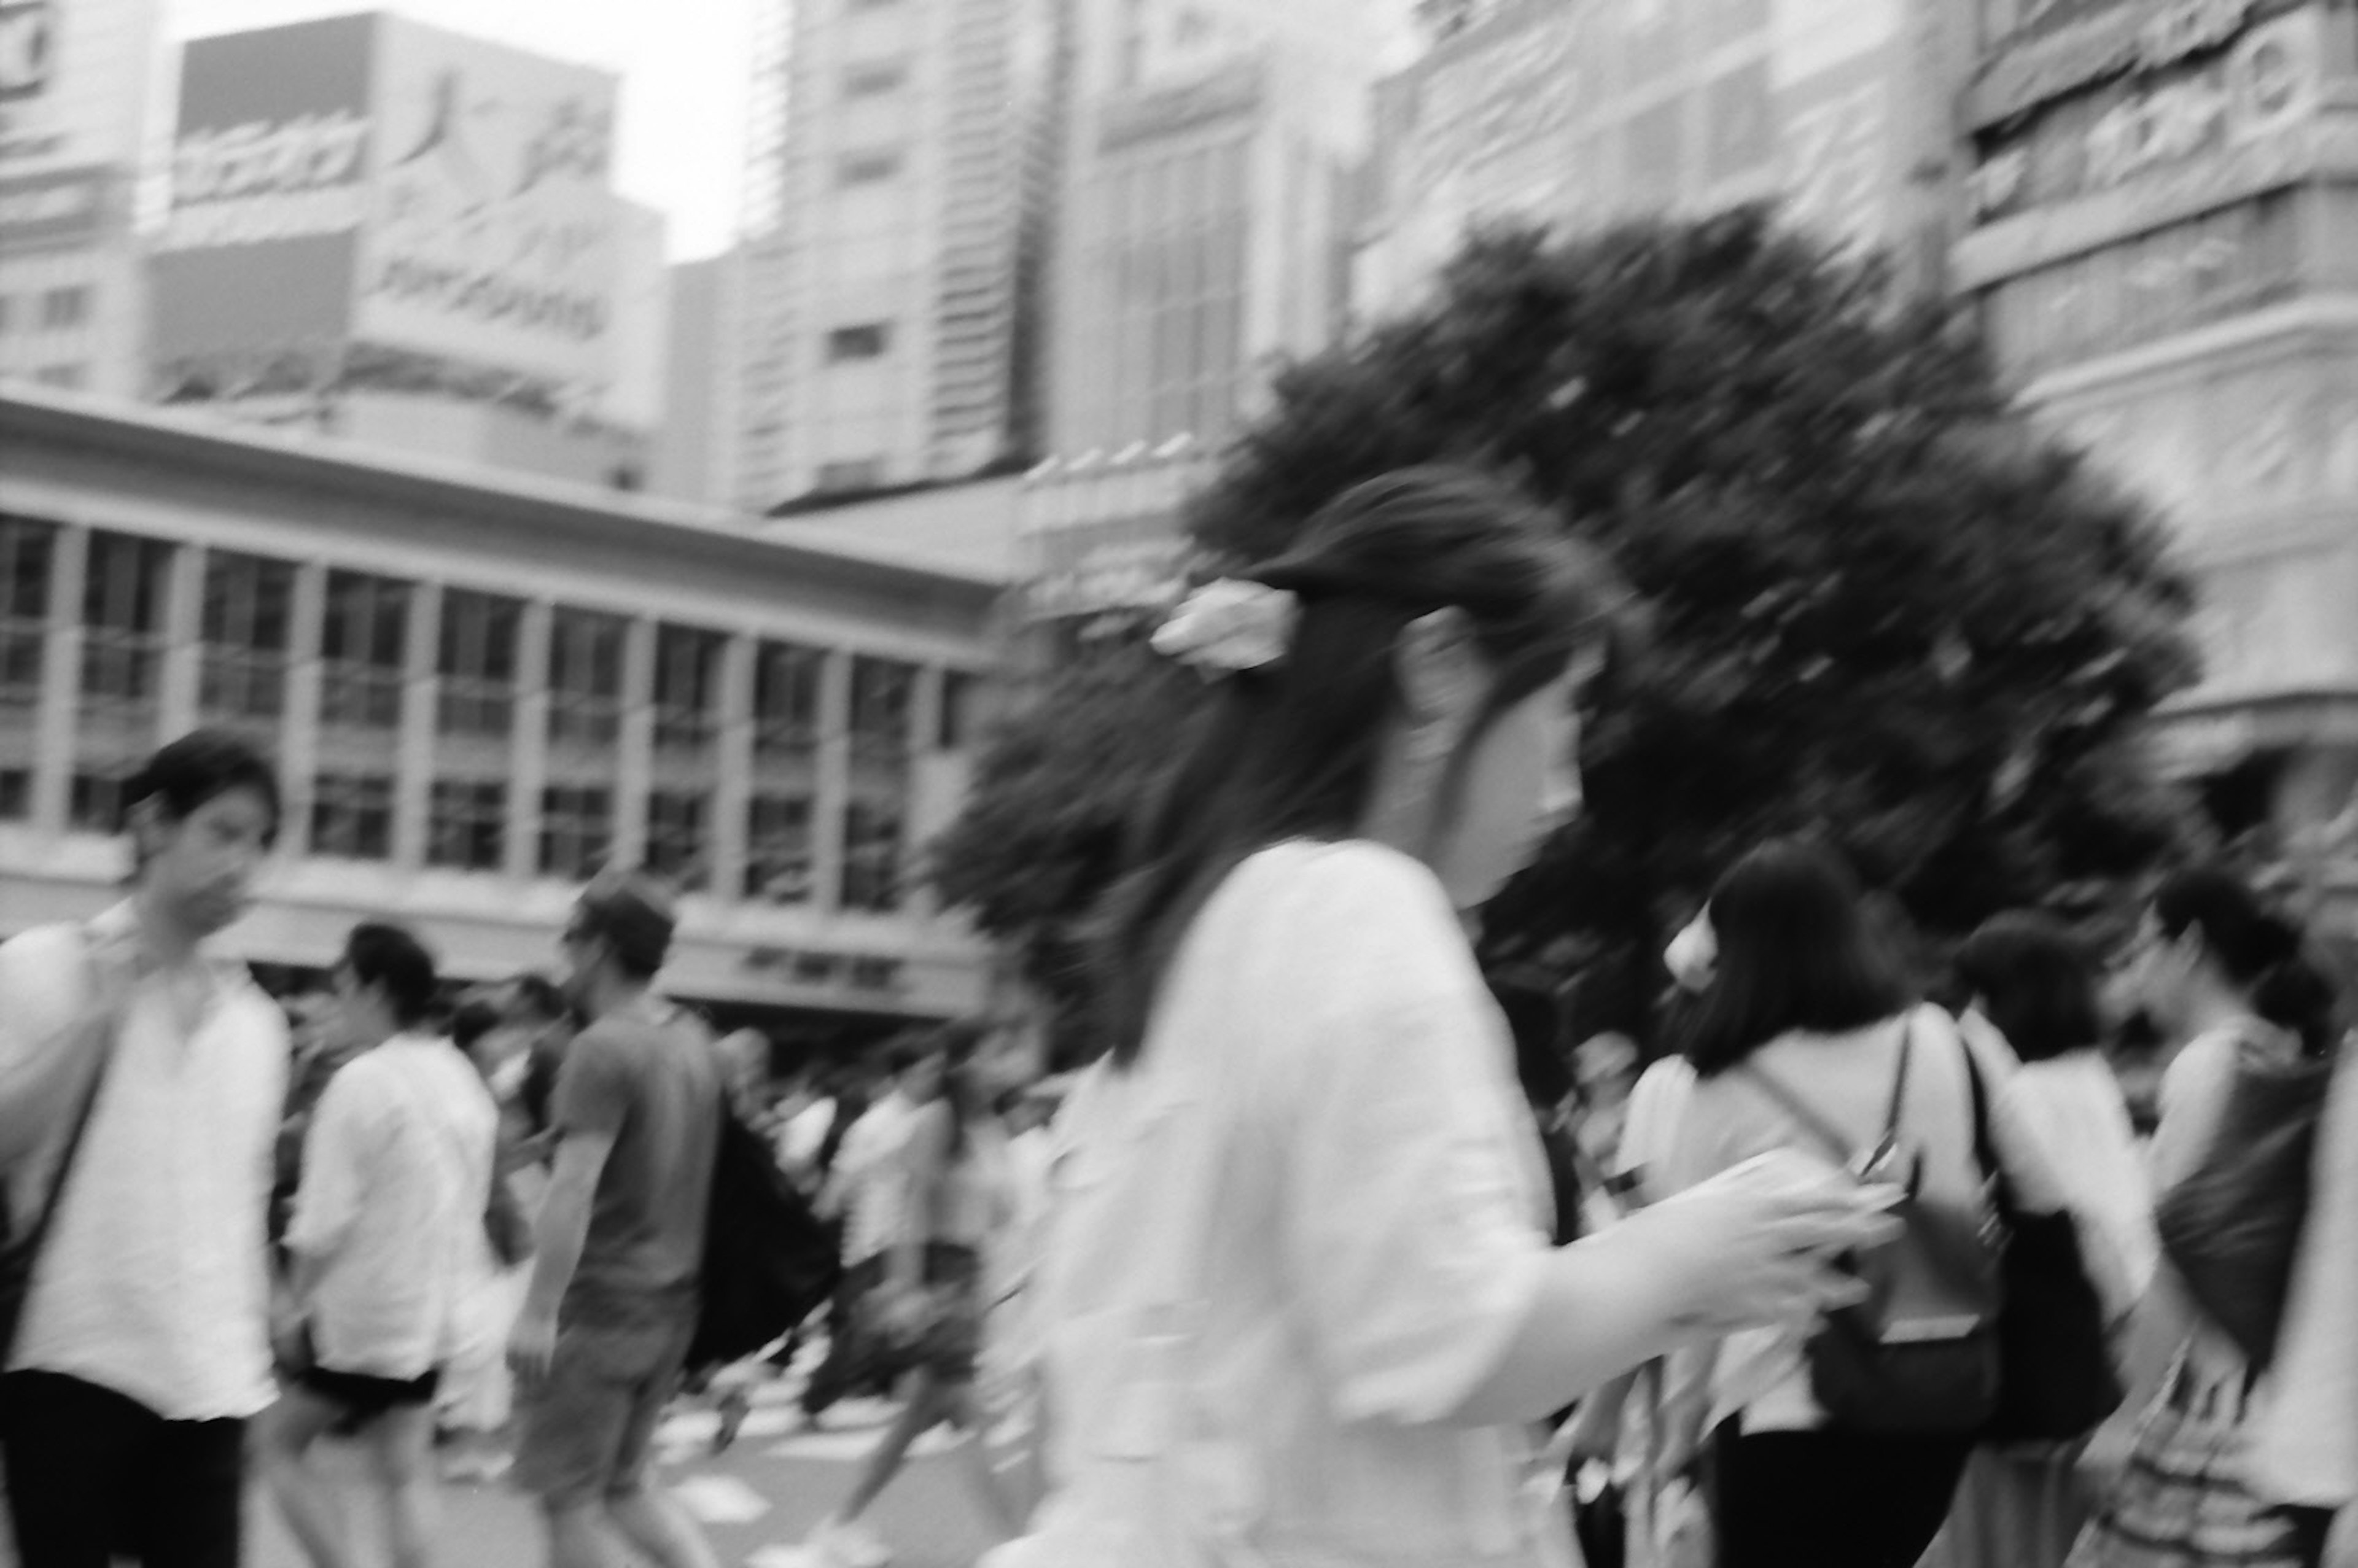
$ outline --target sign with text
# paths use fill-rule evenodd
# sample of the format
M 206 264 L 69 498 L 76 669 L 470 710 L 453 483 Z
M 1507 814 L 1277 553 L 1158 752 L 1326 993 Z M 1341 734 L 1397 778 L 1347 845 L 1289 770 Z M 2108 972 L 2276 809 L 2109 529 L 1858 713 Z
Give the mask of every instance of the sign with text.
M 0 0 L 0 180 L 48 179 L 75 171 L 131 168 L 138 159 L 149 88 L 151 59 L 159 13 L 158 0 Z M 81 232 L 70 224 L 57 237 Z M 51 217 L 63 198 L 52 196 Z
M 608 73 L 550 60 L 391 17 L 381 17 L 373 102 L 377 137 L 356 289 L 357 335 L 369 342 L 567 383 L 603 383 L 611 373 L 623 211 L 609 187 L 617 81 Z
M 2288 8 L 2277 0 L 1985 0 L 1985 36 L 1992 40 L 1966 98 L 1969 122 L 1977 126 L 1990 126 L 2039 105 L 2122 73 L 2153 71 L 2221 46 L 2257 16 Z
M 2324 75 L 2322 17 L 2305 9 L 2259 24 L 2235 37 L 2228 49 L 2200 63 L 2121 81 L 2051 107 L 2023 131 L 1988 146 L 1969 182 L 1969 199 L 1979 222 L 2164 176 L 2174 169 L 2286 135 L 2310 122 L 2316 113 Z

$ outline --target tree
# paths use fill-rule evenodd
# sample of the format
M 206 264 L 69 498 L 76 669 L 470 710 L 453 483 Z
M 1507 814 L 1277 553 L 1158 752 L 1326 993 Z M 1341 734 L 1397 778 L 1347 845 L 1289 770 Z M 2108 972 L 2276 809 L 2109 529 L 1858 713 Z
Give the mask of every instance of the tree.
M 1936 307 L 1896 303 L 1879 267 L 1844 261 L 1747 210 L 1688 226 L 1639 225 L 1565 244 L 1526 231 L 1481 235 L 1455 261 L 1431 305 L 1280 374 L 1271 411 L 1238 440 L 1190 514 L 1198 541 L 1214 557 L 1243 562 L 1282 550 L 1316 506 L 1358 480 L 1421 460 L 1476 461 L 1509 477 L 1614 559 L 1647 608 L 1650 645 L 1584 715 L 1588 812 L 1486 912 L 1486 958 L 1610 961 L 1650 977 L 1662 938 L 1736 854 L 1769 834 L 1811 831 L 1832 838 L 1931 935 L 1960 931 L 2001 906 L 2041 903 L 2084 914 L 2186 831 L 2182 808 L 2143 764 L 2140 721 L 2194 669 L 2180 629 L 2190 598 L 2143 514 L 2013 413 L 1974 338 Z

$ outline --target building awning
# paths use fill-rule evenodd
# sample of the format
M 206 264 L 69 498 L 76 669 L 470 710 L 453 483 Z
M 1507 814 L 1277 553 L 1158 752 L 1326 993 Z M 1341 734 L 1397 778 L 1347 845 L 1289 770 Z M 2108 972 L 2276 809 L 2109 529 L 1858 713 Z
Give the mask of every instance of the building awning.
M 2317 746 L 2358 747 L 2358 687 L 2277 693 L 2242 697 L 2193 698 L 2166 706 L 2150 720 L 2156 755 L 2165 772 L 2178 778 L 2219 773 L 2259 753 L 2303 750 Z

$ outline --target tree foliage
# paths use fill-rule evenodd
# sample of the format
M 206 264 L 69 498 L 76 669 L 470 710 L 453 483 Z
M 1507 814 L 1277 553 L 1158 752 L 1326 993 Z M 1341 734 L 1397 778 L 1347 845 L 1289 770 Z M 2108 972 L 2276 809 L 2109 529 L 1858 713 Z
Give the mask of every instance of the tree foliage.
M 1883 278 L 1746 211 L 1688 226 L 1639 225 L 1568 244 L 1520 231 L 1480 236 L 1455 261 L 1431 305 L 1280 374 L 1271 410 L 1239 439 L 1192 511 L 1191 526 L 1214 557 L 1246 561 L 1281 550 L 1319 504 L 1358 480 L 1416 461 L 1468 460 L 1504 473 L 1606 552 L 1646 604 L 1649 650 L 1584 718 L 1588 810 L 1487 914 L 1489 956 L 1504 960 L 1572 950 L 1644 960 L 1735 854 L 1770 833 L 1829 836 L 1931 932 L 1957 931 L 2009 904 L 2092 908 L 2186 831 L 2179 803 L 2145 768 L 2139 721 L 2193 671 L 2181 627 L 2190 597 L 2141 511 L 2013 414 L 1974 338 L 1934 307 L 1895 305 Z M 995 755 L 968 815 L 1012 835 L 1033 813 L 1047 814 L 1027 840 L 1068 871 L 1029 878 L 1034 893 L 1086 899 L 1100 882 L 1107 839 L 1049 840 L 1073 821 L 1065 802 L 1033 790 L 1110 754 L 1141 770 L 1171 733 L 1165 712 L 1107 695 L 1101 735 L 1060 703 L 1012 726 L 1001 743 L 1034 761 L 1017 768 Z M 1020 911 L 962 872 L 987 929 Z

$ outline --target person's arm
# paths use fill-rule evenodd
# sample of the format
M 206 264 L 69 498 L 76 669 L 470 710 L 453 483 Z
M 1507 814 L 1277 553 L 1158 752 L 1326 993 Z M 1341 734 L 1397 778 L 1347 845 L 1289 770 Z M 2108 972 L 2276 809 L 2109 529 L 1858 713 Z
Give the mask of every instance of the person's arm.
M 352 1072 L 355 1062 L 331 1078 L 312 1113 L 302 1141 L 298 1180 L 284 1243 L 289 1260 L 288 1282 L 298 1303 L 306 1304 L 329 1263 L 347 1245 L 371 1180 L 368 1168 L 373 1154 L 374 1130 L 366 1070 Z
M 88 1024 L 90 1010 L 105 1004 L 90 982 L 93 958 L 105 967 L 98 986 L 107 992 L 126 991 L 131 982 L 121 954 L 85 954 L 77 936 L 70 955 L 52 932 L 39 932 L 0 945 L 0 1167 L 13 1166 L 58 1135 L 61 1119 L 75 1114 L 75 1096 L 94 1067 L 90 1054 L 100 1043 Z M 70 962 L 84 978 L 60 988 L 54 970 Z M 61 1011 L 51 1000 L 62 989 L 69 1003 Z
M 510 1336 L 509 1361 L 518 1377 L 529 1384 L 544 1379 L 554 1353 L 558 1312 L 583 1255 L 600 1180 L 632 1104 L 633 1086 L 628 1059 L 593 1026 L 575 1040 L 559 1071 L 551 1110 L 557 1141 L 549 1182 L 534 1230 L 534 1260 L 525 1295 Z
M 888 1254 L 887 1282 L 897 1292 L 914 1292 L 923 1286 L 925 1247 L 937 1229 L 942 1186 L 948 1162 L 954 1114 L 945 1102 L 937 1099 L 919 1111 L 895 1158 L 906 1199 L 903 1219 Z

